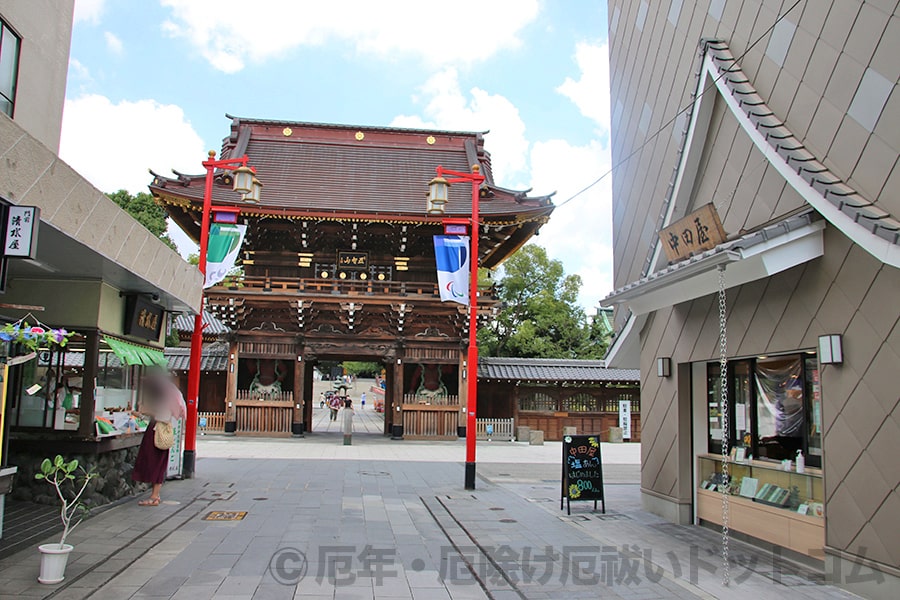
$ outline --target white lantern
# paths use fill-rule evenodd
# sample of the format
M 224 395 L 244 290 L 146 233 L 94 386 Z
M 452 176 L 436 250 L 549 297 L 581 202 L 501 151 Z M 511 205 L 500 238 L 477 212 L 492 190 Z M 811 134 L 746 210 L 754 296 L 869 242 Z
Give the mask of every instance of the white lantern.
M 234 181 L 233 188 L 234 191 L 245 195 L 250 193 L 252 189 L 252 179 L 255 177 L 253 172 L 248 166 L 241 166 L 233 171 L 232 173 Z
M 445 205 L 448 200 L 449 183 L 443 177 L 437 176 L 429 182 L 429 189 L 427 207 L 427 213 L 431 215 L 441 215 L 445 213 Z
M 260 198 L 260 194 L 262 186 L 261 182 L 253 175 L 251 182 L 251 188 L 248 193 L 244 194 L 243 199 L 245 202 L 254 204 L 259 203 Z

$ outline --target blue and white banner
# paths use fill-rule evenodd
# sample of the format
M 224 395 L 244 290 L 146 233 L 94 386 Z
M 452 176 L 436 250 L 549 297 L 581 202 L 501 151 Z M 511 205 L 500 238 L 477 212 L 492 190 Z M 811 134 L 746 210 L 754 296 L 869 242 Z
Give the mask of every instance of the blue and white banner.
M 465 305 L 469 305 L 470 236 L 448 235 L 435 235 L 434 241 L 438 281 L 441 301 L 452 301 Z

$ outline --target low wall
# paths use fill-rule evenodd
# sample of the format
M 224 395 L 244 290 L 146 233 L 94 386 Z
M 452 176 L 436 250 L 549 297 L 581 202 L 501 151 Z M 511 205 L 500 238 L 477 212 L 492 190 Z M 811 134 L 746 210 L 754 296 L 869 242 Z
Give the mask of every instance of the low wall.
M 51 449 L 39 454 L 30 449 L 10 449 L 9 464 L 18 466 L 11 496 L 15 499 L 50 505 L 58 504 L 58 499 L 52 486 L 43 481 L 33 479 L 43 459 L 60 454 L 67 460 L 77 459 L 80 465 L 87 469 L 93 466 L 98 474 L 90 483 L 83 497 L 84 504 L 89 507 L 97 507 L 147 489 L 147 484 L 132 482 L 131 475 L 138 451 L 138 446 L 131 446 L 102 453 L 75 453 L 55 452 Z

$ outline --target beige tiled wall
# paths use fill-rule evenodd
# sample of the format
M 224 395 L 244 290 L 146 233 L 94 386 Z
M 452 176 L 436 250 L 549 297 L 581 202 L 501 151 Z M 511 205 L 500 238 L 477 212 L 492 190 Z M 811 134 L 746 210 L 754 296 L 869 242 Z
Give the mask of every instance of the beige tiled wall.
M 699 63 L 698 45 L 702 36 L 726 40 L 753 84 L 775 112 L 820 160 L 857 190 L 896 216 L 900 215 L 900 95 L 895 84 L 900 73 L 900 19 L 897 1 L 820 0 L 799 2 L 773 40 L 769 33 L 748 49 L 794 0 L 705 0 L 681 2 L 676 26 L 668 20 L 673 0 L 650 1 L 642 31 L 635 28 L 639 1 L 611 0 L 608 14 L 619 19 L 610 35 L 613 163 L 638 150 L 613 176 L 615 285 L 619 287 L 638 279 L 656 239 L 656 228 L 681 139 L 670 120 L 690 102 Z M 826 544 L 856 554 L 865 546 L 867 557 L 887 565 L 900 566 L 900 541 L 895 525 L 900 516 L 900 468 L 895 457 L 900 453 L 900 410 L 896 371 L 900 363 L 899 270 L 883 265 L 830 226 L 825 233 L 825 256 L 776 276 L 729 290 L 729 355 L 746 356 L 814 348 L 818 334 L 843 333 L 846 364 L 822 369 L 825 428 Z M 681 502 L 691 500 L 691 458 L 676 451 L 691 428 L 679 420 L 678 378 L 661 379 L 655 376 L 655 357 L 670 356 L 679 364 L 716 358 L 718 326 L 716 307 L 711 296 L 651 314 L 641 333 L 643 488 Z M 730 235 L 785 216 L 805 204 L 741 133 L 735 120 L 719 100 L 715 108 L 693 198 L 694 207 L 714 201 Z M 878 86 L 863 82 L 869 69 L 894 84 L 882 103 L 878 100 Z M 646 102 L 652 115 L 647 133 L 637 127 Z M 878 112 L 852 115 L 854 102 L 875 106 Z M 616 323 L 621 326 L 626 314 L 619 310 Z

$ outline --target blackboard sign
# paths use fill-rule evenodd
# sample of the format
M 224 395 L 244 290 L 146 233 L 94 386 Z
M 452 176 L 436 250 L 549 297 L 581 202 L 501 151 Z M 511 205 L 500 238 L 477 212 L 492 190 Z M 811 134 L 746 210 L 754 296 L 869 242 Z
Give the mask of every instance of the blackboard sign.
M 599 500 L 602 504 L 602 511 L 605 515 L 605 503 L 603 481 L 600 439 L 599 435 L 564 436 L 563 445 L 563 452 L 561 500 L 560 510 L 566 502 L 567 513 L 571 514 L 570 505 L 571 501 L 593 501 L 595 511 Z

